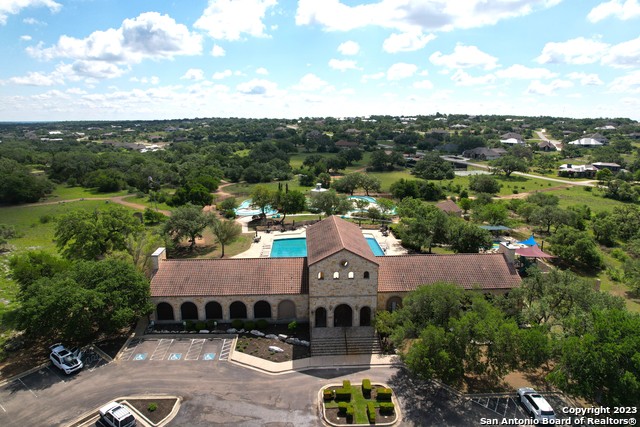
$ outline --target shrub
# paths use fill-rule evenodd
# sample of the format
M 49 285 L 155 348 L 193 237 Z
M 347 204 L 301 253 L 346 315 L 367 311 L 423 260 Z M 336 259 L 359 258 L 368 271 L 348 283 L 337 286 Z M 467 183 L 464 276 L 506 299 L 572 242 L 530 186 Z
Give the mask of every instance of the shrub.
M 375 424 L 376 420 L 376 410 L 374 405 L 373 402 L 368 402 L 367 405 L 367 413 L 369 420 L 370 423 Z
M 288 329 L 290 332 L 294 332 L 297 328 L 298 327 L 298 323 L 295 321 L 293 321 L 288 324 Z
M 259 330 L 263 330 L 268 328 L 269 324 L 269 322 L 265 319 L 260 319 L 256 321 L 256 328 Z
M 195 331 L 195 322 L 191 320 L 187 320 L 186 322 L 185 320 L 185 329 L 188 331 Z
M 39 217 L 39 219 L 40 223 L 45 224 L 49 223 L 53 218 L 54 217 L 48 214 L 46 214 Z
M 338 405 L 338 412 L 343 415 L 345 415 L 347 411 L 347 409 L 350 405 L 346 402 L 339 402 Z
M 351 423 L 353 421 L 353 417 L 355 412 L 353 405 L 348 405 L 346 413 L 346 416 L 347 422 Z
M 244 327 L 245 329 L 250 331 L 255 329 L 255 322 L 253 321 L 247 320 L 249 321 L 244 322 Z
M 206 324 L 208 329 L 211 330 L 212 330 L 216 329 L 217 325 L 217 322 L 214 320 L 208 320 Z
M 234 319 L 231 324 L 232 328 L 238 329 L 242 329 L 242 328 L 244 324 L 243 320 L 239 319 Z
M 202 321 L 200 321 L 195 324 L 195 329 L 199 331 L 199 330 L 203 330 L 206 329 L 206 323 Z
M 325 389 L 323 392 L 323 393 L 324 400 L 332 400 L 334 396 L 334 393 L 332 389 Z M 341 403 L 343 403 L 342 401 Z
M 340 388 L 335 390 L 335 399 L 338 401 L 344 401 L 349 402 L 351 399 L 351 390 L 349 389 Z
M 370 398 L 372 388 L 371 383 L 369 379 L 364 379 L 362 382 L 362 392 L 365 398 Z
M 343 388 L 346 390 L 350 390 L 351 388 L 350 380 L 343 380 Z
M 394 403 L 392 402 L 381 402 L 380 405 L 380 412 L 383 414 L 390 414 L 394 412 Z
M 157 404 L 153 402 L 149 404 L 147 408 L 149 412 L 153 412 L 157 410 Z
M 382 387 L 377 389 L 377 400 L 380 401 L 391 401 L 392 391 L 391 389 Z

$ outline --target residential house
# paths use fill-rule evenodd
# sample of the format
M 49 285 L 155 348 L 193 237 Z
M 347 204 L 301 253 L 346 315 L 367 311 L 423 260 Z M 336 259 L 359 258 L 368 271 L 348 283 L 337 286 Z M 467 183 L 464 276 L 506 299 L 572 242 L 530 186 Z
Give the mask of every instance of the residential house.
M 564 177 L 587 177 L 591 178 L 595 176 L 595 175 L 598 170 L 595 166 L 591 165 L 582 165 L 566 164 L 562 164 L 558 169 L 558 175 Z

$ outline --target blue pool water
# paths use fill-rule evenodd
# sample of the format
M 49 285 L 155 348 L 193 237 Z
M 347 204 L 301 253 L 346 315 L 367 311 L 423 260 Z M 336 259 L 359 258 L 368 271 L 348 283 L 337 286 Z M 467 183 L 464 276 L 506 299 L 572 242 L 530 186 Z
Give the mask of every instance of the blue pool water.
M 247 199 L 242 202 L 239 207 L 235 209 L 236 216 L 251 216 L 260 214 L 262 210 L 258 209 L 251 208 L 251 199 Z M 270 206 L 267 206 L 265 210 L 265 215 L 272 215 L 277 214 L 277 210 L 272 209 Z
M 368 196 L 349 196 L 349 199 L 358 199 L 365 200 L 370 203 L 376 203 L 376 199 L 372 197 Z
M 270 257 L 306 257 L 307 255 L 306 238 L 287 238 L 285 239 L 278 239 L 273 241 Z M 375 256 L 384 256 L 384 252 L 374 237 L 366 237 L 367 242 Z

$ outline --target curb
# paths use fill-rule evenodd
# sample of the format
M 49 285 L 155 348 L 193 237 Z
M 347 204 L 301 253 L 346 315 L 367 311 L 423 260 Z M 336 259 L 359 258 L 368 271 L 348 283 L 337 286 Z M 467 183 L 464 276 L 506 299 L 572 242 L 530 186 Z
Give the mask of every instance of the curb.
M 23 377 L 31 374 L 49 366 L 50 366 L 51 362 L 47 362 L 32 368 L 28 370 L 10 377 L 5 380 L 0 381 L 0 387 L 2 387 L 6 385 Z

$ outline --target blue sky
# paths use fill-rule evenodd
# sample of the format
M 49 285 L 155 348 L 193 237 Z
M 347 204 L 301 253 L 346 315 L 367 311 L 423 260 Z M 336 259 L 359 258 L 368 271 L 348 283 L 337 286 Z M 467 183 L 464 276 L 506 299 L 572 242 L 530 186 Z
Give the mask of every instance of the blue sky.
M 640 0 L 182 0 L 0 0 L 0 57 L 0 121 L 27 120 L 157 119 L 204 117 L 266 117 L 363 116 L 373 114 L 409 115 L 437 113 L 536 115 L 579 117 L 628 117 L 640 120 Z

